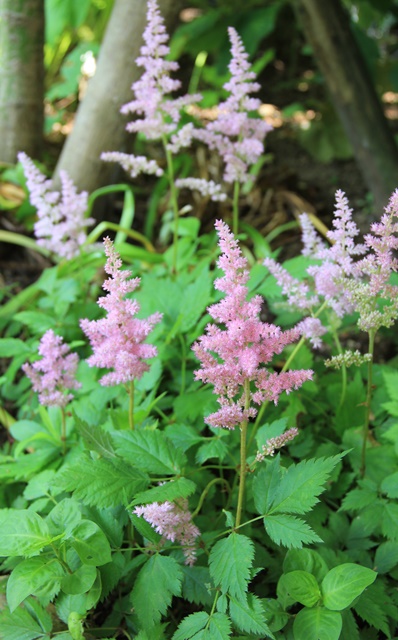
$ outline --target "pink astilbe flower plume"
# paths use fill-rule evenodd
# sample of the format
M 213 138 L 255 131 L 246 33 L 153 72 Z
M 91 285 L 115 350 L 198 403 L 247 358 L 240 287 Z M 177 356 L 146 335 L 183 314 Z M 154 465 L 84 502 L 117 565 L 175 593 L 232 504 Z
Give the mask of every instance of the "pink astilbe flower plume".
M 237 242 L 226 224 L 219 220 L 214 225 L 219 235 L 219 245 L 222 252 L 217 265 L 223 270 L 225 275 L 215 281 L 215 288 L 227 294 L 220 302 L 209 307 L 208 312 L 216 322 L 222 323 L 225 329 L 210 323 L 206 328 L 206 332 L 192 347 L 202 366 L 195 374 L 195 378 L 214 385 L 214 392 L 219 396 L 218 401 L 221 407 L 217 412 L 207 417 L 206 421 L 212 426 L 233 429 L 242 422 L 254 417 L 258 410 L 252 406 L 252 402 L 259 405 L 268 400 L 276 402 L 283 391 L 289 392 L 300 387 L 305 381 L 312 378 L 312 370 L 300 370 L 277 373 L 269 371 L 265 366 L 270 363 L 274 355 L 282 352 L 285 346 L 295 341 L 300 335 L 297 329 L 284 332 L 274 325 L 261 322 L 259 318 L 262 302 L 261 296 L 256 296 L 249 301 L 247 283 L 249 276 L 246 259 L 242 255 Z M 250 407 L 243 389 L 249 382 L 250 388 Z
M 37 208 L 38 219 L 34 226 L 34 231 L 38 245 L 43 247 L 59 257 L 70 259 L 79 255 L 81 246 L 87 239 L 86 227 L 96 222 L 93 218 L 84 218 L 88 208 L 88 196 L 87 192 L 78 193 L 72 181 L 65 172 L 60 172 L 61 186 L 61 192 L 53 190 L 52 181 L 46 178 L 24 152 L 18 153 L 18 159 L 24 170 L 27 181 L 27 187 L 29 191 L 31 204 Z
M 102 385 L 109 386 L 132 381 L 141 377 L 145 371 L 149 370 L 149 365 L 144 361 L 157 355 L 157 350 L 155 346 L 144 342 L 154 326 L 161 320 L 162 314 L 156 313 L 145 319 L 139 319 L 135 317 L 140 308 L 137 301 L 124 298 L 127 293 L 132 292 L 139 286 L 140 278 L 131 278 L 131 272 L 127 270 L 121 270 L 122 263 L 110 239 L 105 237 L 104 242 L 107 259 L 105 270 L 111 277 L 104 282 L 103 287 L 107 295 L 99 298 L 98 305 L 107 311 L 107 317 L 91 321 L 87 319 L 81 320 L 80 325 L 90 340 L 94 353 L 86 360 L 90 366 L 94 366 L 113 369 L 113 371 L 103 376 L 100 381 Z
M 126 129 L 131 132 L 142 132 L 148 140 L 164 140 L 172 136 L 176 136 L 181 117 L 182 108 L 200 100 L 202 96 L 196 95 L 170 98 L 169 94 L 179 89 L 181 85 L 180 81 L 171 78 L 170 74 L 179 68 L 179 63 L 165 59 L 170 50 L 167 44 L 169 38 L 161 15 L 156 0 L 148 0 L 147 19 L 147 24 L 143 34 L 144 43 L 140 51 L 141 55 L 136 59 L 136 64 L 144 69 L 142 76 L 131 86 L 136 99 L 122 106 L 121 114 L 134 114 L 142 116 L 127 124 Z M 106 161 L 120 162 L 125 170 L 130 172 L 131 177 L 135 177 L 142 172 L 159 175 L 163 174 L 163 169 L 153 160 L 149 161 L 144 158 L 117 152 L 103 152 L 101 158 Z M 183 135 L 184 143 L 188 146 L 192 139 L 191 127 L 187 126 Z M 177 142 L 181 134 L 181 129 L 175 141 L 175 151 L 179 150 L 180 146 Z
M 174 542 L 176 541 L 181 544 L 185 558 L 185 564 L 189 565 L 193 565 L 196 560 L 196 545 L 195 540 L 200 534 L 200 530 L 192 523 L 192 516 L 188 509 L 188 503 L 186 499 L 180 499 L 173 502 L 167 501 L 163 503 L 156 502 L 143 506 L 139 506 L 134 509 L 133 513 L 140 517 L 144 517 L 164 539 Z
M 205 142 L 210 148 L 219 151 L 225 163 L 224 181 L 245 183 L 248 178 L 248 168 L 256 162 L 263 153 L 264 149 L 263 143 L 266 133 L 273 128 L 262 119 L 249 117 L 249 112 L 257 111 L 260 106 L 260 101 L 249 94 L 259 91 L 260 85 L 255 81 L 256 75 L 251 69 L 241 38 L 233 27 L 229 27 L 228 32 L 231 44 L 231 61 L 229 65 L 231 76 L 230 80 L 224 85 L 224 89 L 229 92 L 228 99 L 219 105 L 217 118 L 213 121 L 208 123 L 205 130 L 195 132 L 195 137 Z
M 78 365 L 78 355 L 74 353 L 70 353 L 70 349 L 68 345 L 64 343 L 62 337 L 56 335 L 53 330 L 48 330 L 42 337 L 39 347 L 38 352 L 42 359 L 34 362 L 33 364 L 25 363 L 22 367 L 23 371 L 31 380 L 34 391 L 38 392 L 39 402 L 45 406 L 54 406 L 65 407 L 74 396 L 67 391 L 80 388 L 81 384 L 75 379 L 75 376 Z
M 392 273 L 398 271 L 398 261 L 394 253 L 398 248 L 398 190 L 396 190 L 391 197 L 380 222 L 374 222 L 371 226 L 371 233 L 364 237 L 367 254 L 357 262 L 355 266 L 356 273 L 361 275 L 360 281 L 347 278 L 343 278 L 343 284 L 346 288 L 352 304 L 359 315 L 358 326 L 365 331 L 377 331 L 381 326 L 390 327 L 398 317 L 398 287 L 389 282 Z

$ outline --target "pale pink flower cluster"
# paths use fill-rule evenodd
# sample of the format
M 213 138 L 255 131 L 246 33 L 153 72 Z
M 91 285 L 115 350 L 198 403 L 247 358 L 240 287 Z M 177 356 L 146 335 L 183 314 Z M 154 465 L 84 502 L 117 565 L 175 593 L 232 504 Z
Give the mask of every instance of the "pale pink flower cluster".
M 177 188 L 181 189 L 186 188 L 199 191 L 203 197 L 210 197 L 214 201 L 226 201 L 226 194 L 221 190 L 221 186 L 217 184 L 212 180 L 208 180 L 196 178 L 187 178 L 183 179 L 177 179 L 175 183 Z
M 268 456 L 273 457 L 276 450 L 281 448 L 291 441 L 297 436 L 299 432 L 297 428 L 293 427 L 285 432 L 279 436 L 274 437 L 267 440 L 265 445 L 262 446 L 261 451 L 258 452 L 255 458 L 257 462 L 261 462 Z
M 162 314 L 156 313 L 145 319 L 139 319 L 135 317 L 139 310 L 139 303 L 135 300 L 123 298 L 126 294 L 133 291 L 139 286 L 140 278 L 130 278 L 131 272 L 127 270 L 121 270 L 122 262 L 110 239 L 105 237 L 104 242 L 107 259 L 105 270 L 111 277 L 104 282 L 103 289 L 108 292 L 107 295 L 99 298 L 98 305 L 107 311 L 107 317 L 97 320 L 82 319 L 79 324 L 88 337 L 95 353 L 86 360 L 90 366 L 107 368 L 115 370 L 101 377 L 100 382 L 104 387 L 128 382 L 140 378 L 150 367 L 144 360 L 156 356 L 157 350 L 155 346 L 144 342 L 154 326 L 161 320 Z
M 308 282 L 303 282 L 290 275 L 286 269 L 270 258 L 264 259 L 264 264 L 276 279 L 288 301 L 289 305 L 309 315 L 297 325 L 302 335 L 309 339 L 315 348 L 321 347 L 321 337 L 328 331 L 321 323 L 320 318 L 315 317 L 321 305 L 325 303 L 339 318 L 354 311 L 354 304 L 345 284 L 347 276 L 357 282 L 360 275 L 358 268 L 357 256 L 362 255 L 366 250 L 365 245 L 356 243 L 359 230 L 352 219 L 352 210 L 348 205 L 348 201 L 343 192 L 339 190 L 336 193 L 336 204 L 332 230 L 327 234 L 332 246 L 326 246 L 318 236 L 308 216 L 304 213 L 299 217 L 302 229 L 303 255 L 318 260 L 319 264 L 312 265 L 307 268 Z
M 398 287 L 389 282 L 392 273 L 398 271 L 398 261 L 394 253 L 398 248 L 398 189 L 392 195 L 380 222 L 376 222 L 371 225 L 371 233 L 364 236 L 365 246 L 367 251 L 366 255 L 355 264 L 355 273 L 360 274 L 360 281 L 346 277 L 342 281 L 352 304 L 359 315 L 358 326 L 365 331 L 377 331 L 381 326 L 390 327 L 398 317 Z
M 65 407 L 73 397 L 69 390 L 81 388 L 81 384 L 75 379 L 76 372 L 79 360 L 77 354 L 71 353 L 68 345 L 63 343 L 63 337 L 57 336 L 51 328 L 43 335 L 39 345 L 38 352 L 42 359 L 34 362 L 33 364 L 25 363 L 22 367 L 23 371 L 31 380 L 34 391 L 38 392 L 39 402 L 45 406 L 54 406 Z
M 87 192 L 78 193 L 72 181 L 65 172 L 60 172 L 61 186 L 61 192 L 53 190 L 51 181 L 45 177 L 25 153 L 21 152 L 18 156 L 18 160 L 22 164 L 27 181 L 27 187 L 29 191 L 31 204 L 36 207 L 38 219 L 34 226 L 34 231 L 38 245 L 43 247 L 59 257 L 70 259 L 80 254 L 80 247 L 87 240 L 86 227 L 96 222 L 93 218 L 85 218 L 88 206 L 88 196 Z
M 186 499 L 179 499 L 174 502 L 154 503 L 136 507 L 133 512 L 137 516 L 142 517 L 154 527 L 155 531 L 168 540 L 172 542 L 177 541 L 182 547 L 185 558 L 185 564 L 192 566 L 196 560 L 196 545 L 195 540 L 200 534 L 200 530 L 192 523 L 192 516 L 188 508 L 188 503 Z
M 344 193 L 340 189 L 336 193 L 336 202 L 333 229 L 328 232 L 327 236 L 331 243 L 329 247 L 322 243 L 308 217 L 304 213 L 300 217 L 303 233 L 303 254 L 320 262 L 307 268 L 313 286 L 295 279 L 280 265 L 268 257 L 264 263 L 276 279 L 289 303 L 296 308 L 310 314 L 297 325 L 302 334 L 310 339 L 315 346 L 319 346 L 321 336 L 326 330 L 315 315 L 321 304 L 325 303 L 339 317 L 355 312 L 359 313 L 358 327 L 366 331 L 376 331 L 382 326 L 390 327 L 398 316 L 398 287 L 389 282 L 392 273 L 398 271 L 398 261 L 393 252 L 398 249 L 398 189 L 393 193 L 380 221 L 371 225 L 371 233 L 366 235 L 363 243 L 356 242 L 360 231 L 352 218 L 352 210 Z
M 147 23 L 143 36 L 144 43 L 140 50 L 141 54 L 136 61 L 137 65 L 144 68 L 144 73 L 132 86 L 135 96 L 134 100 L 124 105 L 121 109 L 121 113 L 126 114 L 132 113 L 142 117 L 128 123 L 126 129 L 131 132 L 142 132 L 147 139 L 155 140 L 160 139 L 164 141 L 170 136 L 177 133 L 182 108 L 201 99 L 200 95 L 184 96 L 176 98 L 171 98 L 167 96 L 181 87 L 180 80 L 172 79 L 170 74 L 180 68 L 177 62 L 166 60 L 169 49 L 167 43 L 169 38 L 165 28 L 164 21 L 160 13 L 156 0 L 148 0 Z M 133 178 L 142 172 L 161 175 L 163 171 L 155 160 L 147 161 L 141 157 L 129 156 L 112 152 L 103 152 L 101 158 L 106 161 L 118 161 Z
M 206 421 L 213 426 L 233 429 L 242 422 L 254 417 L 258 413 L 251 403 L 260 405 L 267 400 L 276 402 L 283 391 L 289 392 L 300 387 L 305 381 L 312 379 L 312 370 L 297 370 L 278 373 L 269 371 L 265 366 L 271 361 L 273 356 L 282 352 L 285 346 L 295 341 L 300 336 L 297 328 L 284 332 L 274 325 L 260 322 L 259 316 L 263 300 L 259 295 L 247 301 L 248 290 L 247 283 L 249 276 L 246 259 L 242 255 L 236 240 L 226 224 L 218 220 L 215 224 L 219 237 L 219 243 L 222 253 L 217 265 L 224 271 L 224 277 L 215 280 L 215 288 L 227 294 L 220 302 L 209 307 L 208 312 L 216 322 L 222 323 L 225 329 L 211 323 L 206 327 L 206 331 L 192 347 L 202 366 L 195 374 L 195 379 L 214 385 L 214 392 L 219 396 L 218 401 L 222 408 L 207 417 Z M 250 384 L 250 407 L 244 387 Z
M 231 78 L 223 87 L 229 94 L 228 99 L 219 105 L 217 118 L 207 124 L 205 129 L 196 131 L 194 136 L 206 143 L 210 149 L 218 151 L 225 162 L 224 179 L 228 183 L 236 182 L 245 183 L 248 178 L 248 170 L 260 157 L 265 149 L 263 143 L 266 133 L 273 128 L 262 119 L 249 117 L 249 112 L 257 111 L 260 105 L 260 100 L 253 98 L 250 94 L 259 90 L 260 86 L 255 80 L 256 74 L 251 70 L 248 55 L 244 48 L 241 38 L 233 27 L 229 27 L 228 31 L 231 44 L 231 61 L 229 67 Z

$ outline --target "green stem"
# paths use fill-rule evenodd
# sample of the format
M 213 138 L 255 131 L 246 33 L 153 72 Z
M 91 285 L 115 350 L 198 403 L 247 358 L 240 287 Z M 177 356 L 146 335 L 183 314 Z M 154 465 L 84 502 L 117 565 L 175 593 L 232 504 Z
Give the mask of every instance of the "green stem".
M 237 180 L 234 184 L 233 197 L 233 233 L 236 237 L 239 231 L 239 204 L 240 184 Z
M 339 405 L 337 406 L 339 411 L 342 407 L 345 400 L 347 388 L 347 366 L 343 363 L 341 368 L 342 380 L 342 387 Z M 333 334 L 334 341 L 336 346 L 337 352 L 341 355 L 343 354 L 343 350 L 339 339 L 336 331 L 334 331 Z
M 142 244 L 148 252 L 155 253 L 155 249 L 149 240 L 144 236 L 140 233 L 134 230 L 125 228 L 115 223 L 107 221 L 103 221 L 96 226 L 90 233 L 82 246 L 94 243 L 107 229 L 121 233 L 126 236 L 128 236 Z
M 135 427 L 134 422 L 134 380 L 131 380 L 129 386 L 129 425 L 131 430 L 134 430 Z
M 178 238 L 179 212 L 178 205 L 177 190 L 175 184 L 174 168 L 173 163 L 172 154 L 168 148 L 166 136 L 163 136 L 162 140 L 165 151 L 169 184 L 170 188 L 170 199 L 173 211 L 174 217 L 173 242 L 173 253 L 172 270 L 175 275 L 177 272 L 177 260 Z
M 373 361 L 374 345 L 376 330 L 371 330 L 369 333 L 369 340 L 368 353 L 370 353 L 372 357 L 368 364 L 368 371 L 367 390 L 365 406 L 366 406 L 365 419 L 363 427 L 363 432 L 362 447 L 361 458 L 360 475 L 363 479 L 366 469 L 366 447 L 368 439 L 371 407 L 372 387 Z
M 5 242 L 13 244 L 27 248 L 32 250 L 44 256 L 49 258 L 51 254 L 48 250 L 38 245 L 36 241 L 31 238 L 18 233 L 2 230 L 0 230 L 0 242 Z
M 229 491 L 230 491 L 230 487 L 228 482 L 225 479 L 221 478 L 214 478 L 213 480 L 209 482 L 203 491 L 201 495 L 197 506 L 195 510 L 192 514 L 192 518 L 196 517 L 200 511 L 203 505 L 205 499 L 212 486 L 217 483 L 225 484 L 228 490 Z
M 248 420 L 243 420 L 240 426 L 241 433 L 240 446 L 240 464 L 239 487 L 237 511 L 236 517 L 235 526 L 239 527 L 241 520 L 243 505 L 245 490 L 245 483 L 247 468 L 246 469 L 247 445 L 247 430 Z M 244 408 L 246 412 L 249 408 L 250 404 L 250 380 L 245 380 L 244 385 Z
M 66 419 L 65 408 L 61 406 L 61 432 L 62 452 L 64 456 L 66 453 Z

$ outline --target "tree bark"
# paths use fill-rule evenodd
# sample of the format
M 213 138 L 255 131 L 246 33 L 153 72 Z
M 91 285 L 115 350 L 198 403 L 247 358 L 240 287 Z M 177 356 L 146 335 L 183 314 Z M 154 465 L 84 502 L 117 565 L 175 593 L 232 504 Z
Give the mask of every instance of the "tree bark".
M 78 109 L 73 129 L 65 143 L 53 177 L 55 184 L 58 183 L 60 170 L 65 170 L 79 189 L 91 191 L 110 182 L 114 169 L 113 163 L 106 163 L 100 160 L 101 151 L 118 151 L 124 148 L 128 134 L 125 132 L 126 118 L 119 113 L 121 106 L 132 99 L 131 85 L 140 77 L 142 70 L 135 64 L 142 42 L 142 36 L 146 23 L 147 4 L 145 0 L 116 0 L 100 51 L 95 75 L 89 82 L 86 94 Z M 182 4 L 181 0 L 159 0 L 159 8 L 169 28 L 175 22 Z
M 325 78 L 332 100 L 351 143 L 366 184 L 373 195 L 376 214 L 386 205 L 393 190 L 398 187 L 398 151 L 368 70 L 350 28 L 350 19 L 339 0 L 293 0 L 307 40 L 311 46 L 317 63 Z
M 44 0 L 0 0 L 0 162 L 15 163 L 17 151 L 24 151 L 32 157 L 38 157 L 42 146 L 43 132 L 44 67 L 43 60 L 44 30 Z

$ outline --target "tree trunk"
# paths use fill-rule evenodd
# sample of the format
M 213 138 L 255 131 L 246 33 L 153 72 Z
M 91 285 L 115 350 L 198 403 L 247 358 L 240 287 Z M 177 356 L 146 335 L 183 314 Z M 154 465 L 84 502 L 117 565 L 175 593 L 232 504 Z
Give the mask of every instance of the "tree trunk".
M 42 144 L 43 130 L 44 67 L 43 62 L 44 28 L 44 0 L 0 0 L 0 162 L 15 163 L 17 151 L 25 151 L 29 156 L 39 157 Z
M 66 141 L 53 178 L 56 185 L 59 178 L 59 173 L 62 169 L 67 172 L 79 189 L 91 191 L 110 182 L 114 169 L 113 163 L 106 163 L 100 160 L 101 151 L 118 151 L 124 148 L 128 134 L 125 132 L 126 118 L 119 113 L 121 106 L 132 99 L 131 85 L 139 78 L 142 72 L 135 63 L 142 43 L 142 36 L 146 23 L 147 4 L 145 0 L 116 0 L 100 51 L 95 75 L 89 82 L 86 94 L 78 109 L 73 129 Z M 181 5 L 181 0 L 159 0 L 159 8 L 168 26 L 176 21 Z
M 398 187 L 398 151 L 368 70 L 350 28 L 350 19 L 339 0 L 293 0 L 299 16 L 307 40 L 311 46 L 316 60 L 324 76 L 334 104 L 350 141 L 365 181 L 374 198 L 375 214 L 385 206 L 393 190 Z

